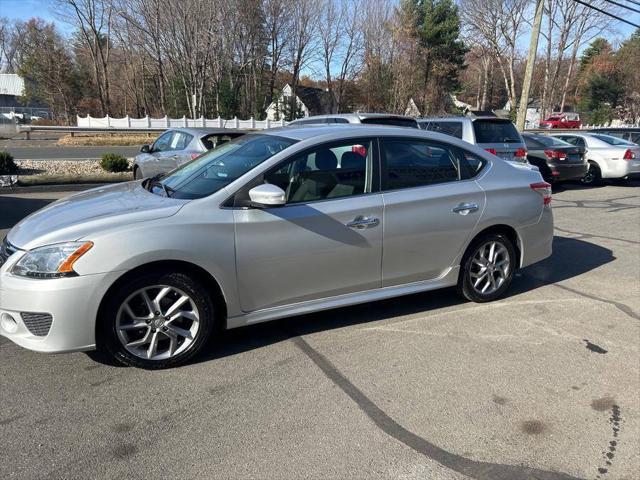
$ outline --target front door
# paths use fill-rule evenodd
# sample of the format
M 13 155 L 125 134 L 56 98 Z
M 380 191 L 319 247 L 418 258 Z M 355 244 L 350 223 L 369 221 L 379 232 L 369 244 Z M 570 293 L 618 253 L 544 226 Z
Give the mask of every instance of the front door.
M 468 243 L 471 233 L 479 220 L 485 204 L 485 194 L 472 178 L 483 168 L 483 161 L 467 152 L 448 144 L 418 139 L 400 139 L 388 138 L 382 140 L 382 180 L 385 228 L 383 262 L 383 286 L 388 286 L 435 279 L 445 274 Z
M 242 309 L 247 312 L 377 288 L 381 287 L 382 225 L 383 204 L 373 178 L 373 142 L 368 138 L 321 145 L 295 155 L 264 175 L 260 180 L 280 186 L 286 193 L 287 203 L 284 207 L 235 209 L 237 277 Z

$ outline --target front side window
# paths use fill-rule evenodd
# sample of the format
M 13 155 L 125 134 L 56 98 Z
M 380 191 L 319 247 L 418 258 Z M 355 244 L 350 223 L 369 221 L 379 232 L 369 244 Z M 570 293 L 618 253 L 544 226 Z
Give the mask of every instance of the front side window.
M 216 148 L 185 164 L 163 177 L 158 183 L 153 183 L 160 191 L 164 190 L 169 195 L 176 198 L 189 199 L 201 198 L 213 194 L 268 159 L 294 144 L 297 140 L 266 134 L 250 134 L 235 139 Z
M 424 186 L 457 181 L 465 177 L 461 171 L 459 150 L 453 146 L 415 139 L 395 138 L 388 138 L 383 140 L 383 189 L 392 190 Z
M 172 138 L 173 138 L 175 132 L 171 131 L 165 133 L 157 139 L 153 145 L 153 152 L 160 152 L 167 151 L 171 149 Z
M 328 199 L 335 199 L 371 192 L 372 150 L 372 140 L 351 140 L 344 142 L 326 144 L 301 153 L 288 160 L 263 176 L 265 183 L 277 185 L 286 192 L 286 204 L 292 204 L 303 203 Z

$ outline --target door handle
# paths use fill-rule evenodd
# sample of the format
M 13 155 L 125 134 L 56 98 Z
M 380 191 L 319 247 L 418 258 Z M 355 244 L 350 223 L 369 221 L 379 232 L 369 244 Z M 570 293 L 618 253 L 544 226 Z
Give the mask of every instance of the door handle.
M 358 229 L 363 229 L 377 226 L 380 222 L 378 218 L 361 216 L 357 216 L 354 220 L 346 224 L 347 227 Z
M 468 215 L 468 214 L 476 211 L 480 209 L 477 203 L 462 203 L 452 209 L 453 212 L 462 215 Z

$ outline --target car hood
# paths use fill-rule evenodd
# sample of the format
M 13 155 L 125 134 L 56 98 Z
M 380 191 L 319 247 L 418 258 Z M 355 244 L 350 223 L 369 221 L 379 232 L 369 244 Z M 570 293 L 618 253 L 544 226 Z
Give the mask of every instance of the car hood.
M 59 242 L 72 241 L 88 236 L 98 231 L 133 223 L 168 217 L 178 212 L 188 201 L 169 198 L 150 193 L 141 186 L 141 182 L 128 182 L 93 189 L 72 195 L 57 201 L 23 219 L 8 233 L 8 241 L 19 249 L 30 249 L 40 246 Z

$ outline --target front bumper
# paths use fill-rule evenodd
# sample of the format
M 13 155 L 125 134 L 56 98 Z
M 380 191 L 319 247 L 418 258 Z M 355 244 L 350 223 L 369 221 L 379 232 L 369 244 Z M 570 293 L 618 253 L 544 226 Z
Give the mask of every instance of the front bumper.
M 0 335 L 25 348 L 36 351 L 54 353 L 89 350 L 95 349 L 95 324 L 99 305 L 107 290 L 121 274 L 121 272 L 42 280 L 22 278 L 5 272 L 0 274 L 0 319 L 4 313 L 9 315 L 16 321 L 10 331 L 0 321 Z M 47 334 L 43 336 L 34 335 L 29 330 L 22 317 L 23 312 L 52 315 L 52 322 Z

